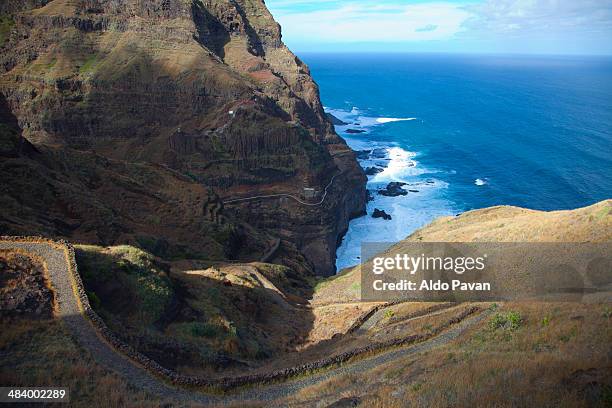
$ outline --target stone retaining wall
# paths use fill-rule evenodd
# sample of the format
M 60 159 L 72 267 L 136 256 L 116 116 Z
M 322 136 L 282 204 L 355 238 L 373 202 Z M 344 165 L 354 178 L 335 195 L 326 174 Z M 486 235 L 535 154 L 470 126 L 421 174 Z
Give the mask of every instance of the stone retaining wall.
M 376 313 L 380 310 L 396 305 L 408 302 L 403 300 L 397 300 L 381 304 L 376 306 L 356 320 L 347 331 L 347 334 L 352 333 L 359 329 L 364 323 Z M 411 319 L 418 317 L 441 310 L 448 307 L 449 303 L 444 303 L 442 304 L 434 305 L 430 307 L 423 310 L 413 312 L 406 316 L 401 319 L 403 320 Z
M 460 322 L 481 309 L 474 305 L 426 334 L 414 335 L 373 344 L 313 362 L 268 373 L 214 379 L 183 375 L 163 367 L 155 361 L 142 354 L 122 341 L 108 328 L 104 322 L 91 307 L 76 263 L 74 247 L 70 243 L 63 240 L 53 240 L 41 237 L 0 237 L 0 240 L 18 242 L 46 243 L 65 252 L 75 295 L 78 299 L 81 309 L 102 338 L 117 350 L 148 371 L 176 385 L 216 388 L 225 390 L 237 387 L 281 381 L 296 376 L 342 364 L 354 358 L 394 347 L 417 343 L 430 339 L 449 327 Z M 389 303 L 376 308 L 389 307 Z

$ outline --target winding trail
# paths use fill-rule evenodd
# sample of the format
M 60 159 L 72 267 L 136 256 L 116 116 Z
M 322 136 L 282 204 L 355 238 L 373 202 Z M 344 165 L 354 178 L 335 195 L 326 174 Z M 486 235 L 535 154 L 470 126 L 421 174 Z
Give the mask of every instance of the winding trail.
M 285 193 L 266 195 L 253 196 L 249 197 L 235 199 L 225 200 L 224 199 L 223 204 L 230 204 L 239 202 L 250 201 L 258 199 L 274 198 L 285 197 L 291 198 L 301 204 L 307 206 L 318 206 L 322 205 L 325 200 L 328 193 L 328 189 L 332 184 L 334 180 L 341 173 L 333 176 L 328 184 L 324 189 L 324 193 L 320 201 L 316 203 L 308 203 L 295 196 L 291 194 Z
M 444 304 L 415 312 L 410 316 L 397 321 L 397 323 L 405 323 L 424 318 L 438 315 L 447 312 L 448 310 L 458 306 L 459 305 L 454 303 L 452 304 Z M 360 325 L 352 330 L 357 334 L 361 334 L 366 332 L 372 328 L 385 317 L 387 310 L 394 305 L 389 305 L 379 309 Z
M 273 406 L 276 400 L 290 396 L 303 389 L 339 375 L 357 373 L 371 369 L 399 358 L 415 354 L 449 343 L 467 329 L 483 319 L 489 312 L 485 311 L 462 320 L 437 336 L 419 343 L 392 349 L 332 368 L 319 371 L 307 376 L 294 378 L 283 382 L 242 389 L 222 395 L 206 394 L 193 390 L 178 388 L 166 382 L 161 378 L 153 374 L 137 362 L 129 358 L 109 343 L 84 313 L 84 307 L 78 294 L 78 285 L 71 272 L 69 254 L 64 245 L 47 241 L 35 241 L 33 237 L 31 240 L 15 241 L 0 238 L 0 249 L 20 249 L 45 260 L 45 264 L 49 280 L 54 291 L 57 305 L 54 315 L 62 320 L 79 344 L 90 353 L 94 360 L 102 366 L 116 373 L 133 386 L 160 398 L 184 404 L 194 403 L 203 404 L 226 404 L 247 401 L 264 401 Z

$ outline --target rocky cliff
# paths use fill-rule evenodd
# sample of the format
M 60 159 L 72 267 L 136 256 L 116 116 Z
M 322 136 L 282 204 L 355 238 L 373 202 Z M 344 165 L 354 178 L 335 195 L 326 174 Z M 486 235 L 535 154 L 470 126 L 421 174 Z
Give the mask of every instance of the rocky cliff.
M 20 185 L 20 190 L 7 185 L 0 226 L 12 233 L 43 233 L 103 244 L 140 241 L 173 253 L 195 253 L 204 258 L 256 258 L 276 240 L 282 240 L 275 261 L 289 263 L 304 256 L 299 266 L 325 275 L 334 272 L 335 248 L 351 217 L 363 211 L 365 199 L 365 178 L 351 151 L 333 129 L 322 108 L 317 87 L 305 65 L 282 44 L 280 28 L 261 0 L 23 0 L 0 3 L 2 18 L 0 65 L 0 89 L 15 129 L 38 152 L 36 157 L 13 157 L 0 168 L 5 178 Z M 328 186 L 322 205 L 306 206 L 291 198 L 254 200 L 223 206 L 224 199 L 284 193 L 314 204 L 322 199 Z M 44 203 L 27 193 L 33 186 L 41 191 Z M 314 189 L 313 197 L 304 197 L 305 189 Z

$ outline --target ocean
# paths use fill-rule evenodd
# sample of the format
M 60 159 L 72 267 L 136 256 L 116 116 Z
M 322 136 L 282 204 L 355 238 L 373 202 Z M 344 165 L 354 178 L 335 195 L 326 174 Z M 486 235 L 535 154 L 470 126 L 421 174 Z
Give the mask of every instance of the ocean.
M 374 199 L 367 206 L 368 215 L 352 221 L 337 254 L 337 270 L 360 263 L 360 242 L 389 242 L 401 240 L 418 228 L 443 215 L 454 215 L 468 210 L 497 205 L 512 205 L 543 210 L 571 209 L 589 205 L 612 196 L 612 59 L 604 57 L 468 56 L 447 55 L 308 54 L 298 55 L 311 67 L 311 72 L 320 87 L 322 101 L 328 111 L 348 124 L 335 127 L 352 148 L 360 152 L 360 163 L 364 168 L 379 167 L 378 173 L 368 177 L 368 187 Z M 406 196 L 385 197 L 377 192 L 392 181 L 405 183 Z M 393 219 L 371 218 L 375 208 L 385 210 Z

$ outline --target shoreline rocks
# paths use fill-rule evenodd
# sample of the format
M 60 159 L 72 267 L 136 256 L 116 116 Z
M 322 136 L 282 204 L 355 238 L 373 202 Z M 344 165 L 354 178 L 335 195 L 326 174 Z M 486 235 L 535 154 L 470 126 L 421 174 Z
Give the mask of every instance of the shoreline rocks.
M 374 198 L 370 190 L 366 190 L 366 203 L 374 200 Z
M 368 159 L 372 151 L 373 150 L 362 150 L 358 151 L 355 151 L 355 152 L 357 159 L 366 160 Z
M 325 115 L 327 118 L 333 125 L 340 126 L 348 125 L 348 124 L 330 113 L 327 113 L 326 111 Z
M 377 159 L 388 159 L 386 149 L 381 148 L 377 148 L 377 149 L 372 150 L 371 155 L 372 158 Z
M 381 210 L 377 208 L 375 208 L 373 213 L 372 216 L 374 218 L 382 218 L 385 220 L 390 220 L 392 219 L 391 215 L 390 215 L 383 210 Z
M 406 185 L 406 183 L 400 182 L 390 182 L 384 190 L 378 190 L 378 194 L 385 196 L 391 197 L 404 196 L 408 194 L 408 193 L 409 192 L 402 188 Z
M 365 170 L 365 174 L 369 176 L 371 175 L 375 175 L 384 171 L 385 170 L 379 167 L 367 167 Z

